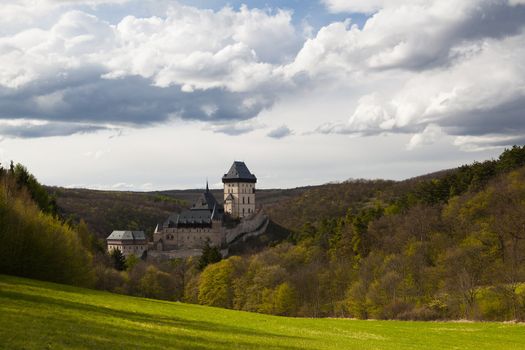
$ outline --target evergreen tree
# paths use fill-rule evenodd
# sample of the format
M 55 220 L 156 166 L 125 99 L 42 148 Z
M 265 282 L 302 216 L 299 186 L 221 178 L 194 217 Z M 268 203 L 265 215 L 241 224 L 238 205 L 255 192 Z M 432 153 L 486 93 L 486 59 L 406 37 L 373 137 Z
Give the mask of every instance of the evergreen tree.
M 124 256 L 120 250 L 118 249 L 113 249 L 111 252 L 111 257 L 114 268 L 120 271 L 122 271 L 126 269 L 126 260 Z
M 203 270 L 207 265 L 219 262 L 222 258 L 222 256 L 218 248 L 217 247 L 213 247 L 210 245 L 210 241 L 211 240 L 207 239 L 204 246 L 202 250 L 202 254 L 199 260 L 199 270 Z

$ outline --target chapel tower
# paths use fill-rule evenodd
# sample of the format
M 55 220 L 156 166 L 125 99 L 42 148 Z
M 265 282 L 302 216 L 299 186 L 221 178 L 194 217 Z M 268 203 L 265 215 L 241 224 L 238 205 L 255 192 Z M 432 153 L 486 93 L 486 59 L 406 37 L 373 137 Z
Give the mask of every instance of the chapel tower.
M 224 185 L 224 212 L 229 214 L 235 218 L 242 218 L 255 212 L 255 185 L 257 181 L 256 177 L 248 169 L 244 162 L 239 161 L 235 161 L 228 172 L 221 178 Z

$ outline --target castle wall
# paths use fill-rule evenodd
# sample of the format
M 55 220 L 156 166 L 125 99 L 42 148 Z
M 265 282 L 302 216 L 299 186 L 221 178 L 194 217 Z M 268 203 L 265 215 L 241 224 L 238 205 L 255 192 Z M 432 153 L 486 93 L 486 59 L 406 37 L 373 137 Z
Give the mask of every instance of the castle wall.
M 247 233 L 254 232 L 258 230 L 268 221 L 268 218 L 261 209 L 258 212 L 244 218 L 235 228 L 229 229 L 225 231 L 225 243 L 229 244 L 230 243 L 235 240 L 239 237 L 244 235 Z
M 199 249 L 203 247 L 207 239 L 209 239 L 212 246 L 220 246 L 223 241 L 223 234 L 220 221 L 213 221 L 211 229 L 210 227 L 204 228 L 166 228 L 154 233 L 153 249 L 160 250 L 189 249 Z M 160 245 L 158 243 L 162 241 Z

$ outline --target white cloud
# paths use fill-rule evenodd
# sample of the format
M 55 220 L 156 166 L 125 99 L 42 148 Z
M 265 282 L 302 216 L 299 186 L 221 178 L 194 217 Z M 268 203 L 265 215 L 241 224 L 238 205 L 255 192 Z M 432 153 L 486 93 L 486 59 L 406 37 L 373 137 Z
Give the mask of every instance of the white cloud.
M 249 9 L 243 5 L 238 12 L 228 8 L 216 12 L 175 5 L 169 11 L 166 18 L 138 18 L 131 16 L 125 18 L 115 27 L 121 45 L 116 51 L 114 57 L 107 63 L 111 71 L 107 76 L 117 76 L 135 74 L 152 79 L 157 86 L 183 85 L 184 90 L 190 92 L 196 89 L 205 89 L 217 87 L 224 87 L 234 91 L 246 91 L 271 80 L 275 73 L 273 63 L 277 63 L 289 57 L 293 58 L 300 45 L 300 37 L 291 23 L 291 13 L 281 10 L 273 14 L 257 9 Z
M 350 105 L 348 123 L 332 122 L 322 123 L 317 132 L 362 135 L 389 133 L 415 133 L 407 147 L 411 149 L 431 141 L 437 134 L 470 135 L 498 134 L 525 132 L 525 123 L 522 116 L 525 111 L 525 12 L 524 6 L 509 7 L 506 0 L 423 1 L 325 1 L 333 11 L 377 11 L 361 29 L 348 23 L 335 23 L 321 29 L 315 38 L 308 40 L 294 62 L 286 67 L 286 72 L 292 76 L 303 72 L 321 83 L 339 78 L 347 81 L 347 89 L 362 96 L 354 106 Z M 359 84 L 371 81 L 373 86 L 359 89 Z
M 210 125 L 206 125 L 203 130 L 211 130 L 217 133 L 220 133 L 232 136 L 244 134 L 249 133 L 258 129 L 264 128 L 266 126 L 256 118 L 252 119 L 246 120 L 245 121 L 229 122 L 218 123 Z
M 505 146 L 508 146 L 518 144 L 523 144 L 524 140 L 523 136 L 488 134 L 490 135 L 478 136 L 460 136 L 456 137 L 453 143 L 457 146 L 462 150 L 468 152 L 476 152 L 488 150 L 493 149 L 500 149 Z
M 127 183 L 123 182 L 119 182 L 112 185 L 111 188 L 114 190 L 126 190 L 133 189 L 135 186 L 132 184 Z
M 399 2 L 395 0 L 323 0 L 323 2 L 330 11 L 335 13 L 342 12 L 350 12 L 369 13 L 374 12 L 382 8 L 386 5 L 392 2 L 397 3 Z
M 467 132 L 474 127 L 500 127 L 505 125 L 487 122 L 480 111 L 490 111 L 517 100 L 525 104 L 525 38 L 525 34 L 501 40 L 486 40 L 477 54 L 450 67 L 417 73 L 396 89 L 379 98 L 375 95 L 367 96 L 361 99 L 349 121 L 349 128 L 356 131 L 390 130 L 406 128 L 411 128 L 422 123 L 439 123 L 454 130 L 463 129 Z M 494 113 L 490 118 L 500 118 L 505 117 Z M 486 72 L 489 66 L 490 72 Z
M 110 153 L 110 149 L 100 149 L 102 150 L 90 151 L 85 152 L 82 154 L 86 157 L 91 158 L 95 160 L 97 160 L 109 153 Z
M 428 124 L 422 132 L 414 135 L 412 137 L 407 145 L 407 150 L 412 150 L 418 147 L 425 145 L 430 145 L 434 143 L 441 138 L 444 134 L 439 126 L 434 124 Z
M 42 79 L 67 68 L 98 65 L 106 70 L 105 77 L 110 78 L 137 75 L 153 80 L 154 84 L 162 87 L 179 84 L 187 91 L 219 87 L 237 91 L 246 91 L 271 80 L 275 74 L 273 64 L 293 59 L 301 43 L 301 37 L 292 24 L 290 12 L 280 10 L 273 14 L 265 11 L 242 6 L 239 12 L 227 7 L 217 12 L 178 5 L 174 3 L 164 17 L 137 18 L 129 15 L 114 26 L 84 12 L 74 10 L 63 13 L 49 30 L 38 28 L 25 29 L 13 35 L 0 38 L 1 55 L 0 84 L 9 87 L 19 87 L 38 79 Z

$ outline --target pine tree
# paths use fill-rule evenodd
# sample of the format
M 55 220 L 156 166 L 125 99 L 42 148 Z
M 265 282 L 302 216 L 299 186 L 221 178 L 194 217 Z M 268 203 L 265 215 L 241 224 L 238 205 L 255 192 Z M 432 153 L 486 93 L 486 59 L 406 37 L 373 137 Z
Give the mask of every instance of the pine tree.
M 126 266 L 126 260 L 123 254 L 122 253 L 119 249 L 113 249 L 111 252 L 111 257 L 113 264 L 114 268 L 120 271 L 121 271 L 125 270 Z
M 222 257 L 220 252 L 218 248 L 210 246 L 210 241 L 211 240 L 207 239 L 204 246 L 202 250 L 202 254 L 199 260 L 199 269 L 202 270 L 208 265 L 211 264 L 221 261 Z

